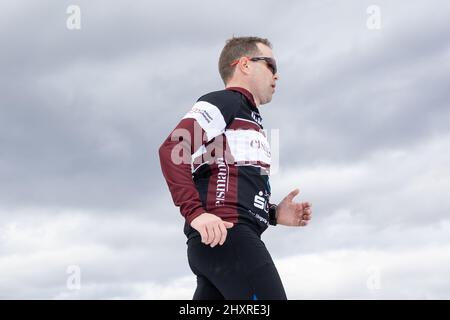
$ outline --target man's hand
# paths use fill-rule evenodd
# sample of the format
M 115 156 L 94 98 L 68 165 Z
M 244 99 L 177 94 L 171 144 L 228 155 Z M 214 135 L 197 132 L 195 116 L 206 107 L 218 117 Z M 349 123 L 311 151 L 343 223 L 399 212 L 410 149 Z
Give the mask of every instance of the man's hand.
M 299 189 L 295 189 L 288 194 L 279 204 L 277 208 L 277 223 L 282 225 L 291 226 L 306 226 L 311 218 L 312 211 L 311 207 L 311 203 L 307 202 L 293 202 L 294 197 L 300 193 Z
M 227 233 L 227 228 L 231 228 L 234 224 L 223 220 L 219 217 L 213 214 L 208 213 L 204 213 L 197 217 L 191 222 L 191 226 L 199 232 L 201 236 L 202 242 L 206 244 L 211 246 L 212 248 L 218 244 L 223 245 L 226 239 Z

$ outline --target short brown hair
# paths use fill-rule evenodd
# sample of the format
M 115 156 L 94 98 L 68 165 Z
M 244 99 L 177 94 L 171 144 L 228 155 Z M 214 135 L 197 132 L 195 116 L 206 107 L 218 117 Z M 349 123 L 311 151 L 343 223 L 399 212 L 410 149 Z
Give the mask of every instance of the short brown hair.
M 233 37 L 227 40 L 225 45 L 221 53 L 219 60 L 219 73 L 225 85 L 232 76 L 236 67 L 230 65 L 234 61 L 242 57 L 247 55 L 251 55 L 260 53 L 256 43 L 261 43 L 271 48 L 272 46 L 268 39 L 256 37 Z

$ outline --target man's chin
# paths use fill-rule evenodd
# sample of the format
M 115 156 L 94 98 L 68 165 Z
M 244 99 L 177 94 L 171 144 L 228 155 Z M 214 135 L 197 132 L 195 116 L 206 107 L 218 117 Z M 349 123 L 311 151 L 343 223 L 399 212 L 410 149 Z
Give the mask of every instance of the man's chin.
M 270 103 L 272 99 L 272 95 L 270 95 L 270 96 L 266 98 L 266 100 L 261 102 L 261 105 L 265 104 Z

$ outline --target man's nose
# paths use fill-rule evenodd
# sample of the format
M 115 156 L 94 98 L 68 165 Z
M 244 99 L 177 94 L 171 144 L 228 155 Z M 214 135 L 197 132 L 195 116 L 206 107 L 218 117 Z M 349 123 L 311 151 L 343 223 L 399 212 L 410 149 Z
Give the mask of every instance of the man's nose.
M 279 75 L 277 72 L 273 77 L 274 80 L 279 80 Z

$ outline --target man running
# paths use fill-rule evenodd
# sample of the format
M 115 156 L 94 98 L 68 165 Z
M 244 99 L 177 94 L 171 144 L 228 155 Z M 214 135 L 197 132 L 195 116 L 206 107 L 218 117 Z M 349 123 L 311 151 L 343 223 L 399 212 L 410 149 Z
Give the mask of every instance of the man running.
M 255 37 L 233 37 L 226 42 L 219 59 L 219 71 L 226 89 L 206 94 L 199 98 L 160 147 L 159 152 L 161 167 L 175 205 L 179 207 L 185 221 L 184 232 L 187 236 L 188 260 L 191 269 L 197 277 L 197 288 L 192 299 L 288 299 L 275 265 L 261 238 L 268 225 L 306 226 L 311 218 L 311 204 L 307 202 L 294 202 L 293 198 L 299 193 L 298 189 L 293 190 L 277 205 L 269 202 L 271 191 L 269 180 L 271 157 L 270 147 L 263 129 L 259 106 L 270 102 L 279 77 L 271 43 L 266 39 Z

